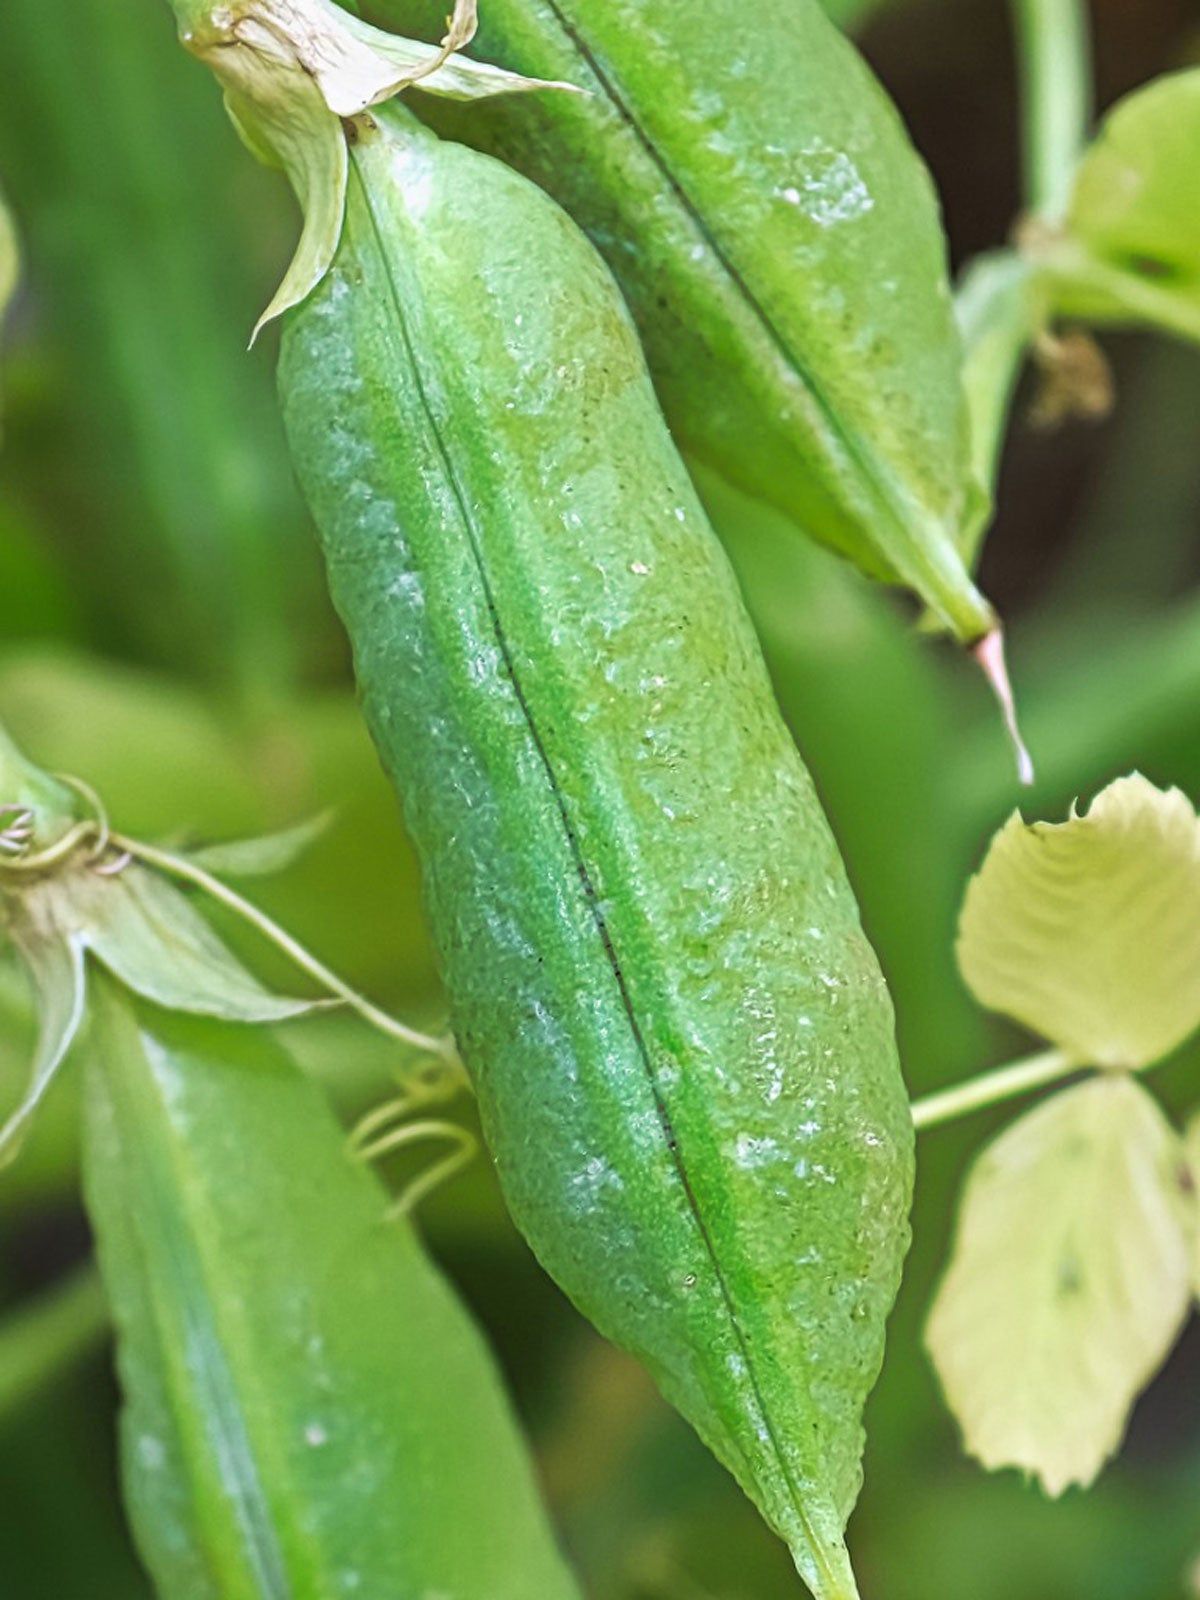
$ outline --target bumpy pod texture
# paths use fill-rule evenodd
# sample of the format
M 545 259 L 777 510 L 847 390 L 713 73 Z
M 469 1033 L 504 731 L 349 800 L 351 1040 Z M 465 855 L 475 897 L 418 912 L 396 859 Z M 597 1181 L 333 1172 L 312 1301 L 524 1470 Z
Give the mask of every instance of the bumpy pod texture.
M 534 76 L 570 80 L 588 93 L 527 96 L 458 109 L 444 103 L 427 107 L 438 128 L 498 154 L 546 188 L 584 226 L 615 272 L 634 312 L 667 416 L 685 445 L 752 494 L 776 503 L 814 538 L 842 552 L 870 575 L 909 586 L 963 640 L 986 634 L 995 619 L 969 578 L 960 552 L 980 517 L 968 459 L 969 429 L 937 200 L 929 177 L 886 93 L 816 0 L 523 0 L 487 0 L 472 53 Z M 368 8 L 385 24 L 438 36 L 445 0 L 372 0 Z
M 335 599 L 351 635 L 367 714 L 424 863 L 427 897 L 459 1038 L 511 1210 L 547 1269 L 605 1334 L 637 1353 L 790 1544 L 809 1584 L 823 1597 L 855 1594 L 840 1535 L 860 1484 L 861 1407 L 881 1362 L 883 1330 L 906 1246 L 912 1139 L 886 991 L 814 790 L 778 713 L 738 588 L 660 416 L 633 327 L 607 270 L 568 217 L 523 178 L 388 111 L 355 143 L 345 233 L 330 277 L 289 322 L 280 380 L 292 450 L 321 531 Z

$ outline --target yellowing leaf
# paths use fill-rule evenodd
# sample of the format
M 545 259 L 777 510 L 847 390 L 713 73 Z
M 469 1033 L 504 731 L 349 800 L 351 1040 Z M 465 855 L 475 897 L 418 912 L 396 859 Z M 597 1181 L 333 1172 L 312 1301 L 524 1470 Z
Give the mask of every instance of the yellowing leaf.
M 966 1448 L 988 1468 L 1017 1467 L 1038 1477 L 1050 1495 L 1092 1480 L 1121 1441 L 1131 1403 L 1169 1351 L 1189 1307 L 1196 1201 L 1183 1175 L 1183 1143 L 1140 1083 L 1124 1074 L 1100 1076 L 1051 1098 L 1010 1126 L 978 1159 L 968 1181 L 952 1260 L 930 1317 L 926 1340 L 949 1404 L 962 1427 Z
M 1176 788 L 1164 792 L 1136 773 L 1110 784 L 1085 815 L 1073 814 L 1065 824 L 1027 823 L 1015 812 L 996 836 L 980 870 L 968 887 L 959 929 L 958 960 L 966 982 L 982 1005 L 1009 1015 L 1085 1063 L 1138 1069 L 1166 1055 L 1200 1025 L 1200 826 L 1191 803 Z

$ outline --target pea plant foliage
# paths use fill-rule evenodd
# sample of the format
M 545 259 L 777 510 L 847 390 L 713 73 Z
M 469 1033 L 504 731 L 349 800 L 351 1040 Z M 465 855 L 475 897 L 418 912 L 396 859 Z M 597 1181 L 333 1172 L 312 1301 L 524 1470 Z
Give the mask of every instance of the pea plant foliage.
M 1198 1287 L 1196 1163 L 1200 1155 L 1200 1114 L 1182 1132 L 1173 1126 L 1139 1075 L 1175 1050 L 1200 1026 L 1200 823 L 1188 798 L 1135 774 L 1112 783 L 1087 810 L 1058 824 L 1026 823 L 1016 812 L 997 834 L 965 898 L 958 940 L 959 968 L 977 1000 L 1043 1036 L 1054 1049 L 1041 1059 L 1047 1074 L 1077 1072 L 1081 1077 L 1011 1123 L 977 1158 L 965 1187 L 953 1253 L 928 1321 L 927 1345 L 969 1451 L 989 1468 L 1015 1467 L 1037 1477 L 1050 1495 L 1091 1482 L 1120 1443 L 1132 1403 L 1176 1341 Z

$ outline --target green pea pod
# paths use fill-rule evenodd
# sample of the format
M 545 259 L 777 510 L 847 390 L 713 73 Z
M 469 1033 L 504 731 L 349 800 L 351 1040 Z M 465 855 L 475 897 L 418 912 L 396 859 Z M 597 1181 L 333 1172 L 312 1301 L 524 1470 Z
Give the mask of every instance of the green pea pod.
M 376 1181 L 345 1154 L 343 1134 L 318 1093 L 262 1032 L 138 1007 L 108 982 L 97 985 L 87 1092 L 85 1171 L 87 1197 L 117 1328 L 119 1369 L 125 1396 L 121 1443 L 126 1497 L 137 1541 L 162 1600 L 409 1600 L 443 1594 L 461 1600 L 577 1600 L 578 1592 L 554 1548 L 507 1403 L 480 1337 L 407 1226 L 384 1223 L 387 1199 Z
M 483 58 L 537 77 L 569 80 L 588 93 L 493 101 L 462 113 L 440 103 L 429 111 L 440 129 L 501 155 L 552 193 L 588 231 L 615 271 L 636 318 L 664 408 L 681 444 L 747 491 L 774 503 L 813 536 L 847 556 L 870 575 L 914 589 L 941 623 L 967 643 L 991 631 L 995 617 L 971 581 L 958 549 L 963 527 L 980 516 L 968 458 L 969 431 L 938 209 L 932 185 L 891 103 L 862 60 L 814 0 L 557 0 L 488 0 L 475 47 Z M 405 32 L 440 27 L 445 0 L 371 0 L 370 13 Z
M 735 580 L 660 416 L 633 325 L 606 268 L 565 214 L 522 177 L 391 110 L 355 122 L 346 218 L 333 270 L 287 325 L 280 381 L 293 456 L 322 534 L 335 601 L 349 629 L 368 718 L 417 844 L 457 1033 L 512 1212 L 547 1269 L 605 1334 L 637 1353 L 791 1546 L 801 1574 L 821 1600 L 857 1594 L 841 1536 L 860 1483 L 861 1408 L 881 1364 L 883 1329 L 906 1247 L 912 1137 L 885 987 L 810 780 L 782 723 Z

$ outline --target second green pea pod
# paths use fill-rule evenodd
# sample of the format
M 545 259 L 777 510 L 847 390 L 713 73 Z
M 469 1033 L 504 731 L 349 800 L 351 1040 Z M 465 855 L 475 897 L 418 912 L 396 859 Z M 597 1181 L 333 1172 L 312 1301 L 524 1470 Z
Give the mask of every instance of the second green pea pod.
M 511 1210 L 545 1266 L 601 1331 L 635 1352 L 790 1544 L 803 1577 L 822 1600 L 856 1595 L 842 1534 L 860 1482 L 861 1408 L 875 1377 L 907 1239 L 912 1139 L 886 991 L 815 792 L 779 715 L 737 585 L 662 421 L 632 323 L 606 268 L 570 219 L 523 177 L 387 108 L 353 124 L 346 219 L 332 270 L 287 324 L 280 381 L 292 454 L 321 531 L 334 597 L 351 636 L 366 712 L 424 865 L 427 901 L 459 1039 Z
M 943 625 L 968 644 L 990 631 L 995 619 L 967 573 L 959 546 L 979 518 L 968 460 L 969 434 L 938 206 L 932 184 L 886 93 L 816 0 L 637 0 L 486 0 L 473 53 L 532 76 L 568 80 L 587 92 L 499 99 L 461 111 L 440 101 L 428 109 L 438 128 L 503 156 L 553 194 L 587 230 L 612 267 L 634 312 L 664 409 L 681 444 L 744 489 L 784 510 L 800 527 L 875 577 L 913 589 Z M 373 18 L 436 38 L 443 26 L 444 0 L 369 0 Z

